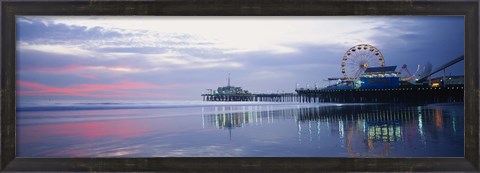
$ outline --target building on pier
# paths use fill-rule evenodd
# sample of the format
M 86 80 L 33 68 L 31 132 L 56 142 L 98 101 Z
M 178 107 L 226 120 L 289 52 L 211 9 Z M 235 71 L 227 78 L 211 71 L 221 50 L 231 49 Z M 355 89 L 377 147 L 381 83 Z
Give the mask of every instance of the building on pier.
M 395 88 L 399 86 L 400 79 L 399 75 L 400 73 L 395 71 L 397 66 L 386 66 L 382 67 L 367 67 L 361 77 L 357 78 L 349 78 L 345 79 L 335 78 L 328 78 L 331 79 L 337 79 L 337 83 L 333 85 L 328 86 L 323 89 L 332 90 L 343 90 L 356 89 L 379 88 Z
M 228 74 L 227 82 L 227 86 L 222 86 L 217 88 L 216 90 L 212 89 L 207 89 L 208 93 L 204 94 L 202 94 L 204 102 L 205 101 L 252 101 L 253 99 L 253 94 L 251 93 L 247 90 L 242 89 L 242 87 L 238 87 L 230 85 L 230 74 Z
M 400 77 L 399 76 L 399 72 L 395 71 L 397 66 L 385 66 L 383 67 L 372 67 L 366 68 L 365 72 L 361 75 L 363 76 L 359 78 L 357 83 L 359 83 L 360 84 L 358 88 L 364 88 L 362 89 L 373 88 L 395 88 L 399 86 Z
M 241 88 L 242 87 L 237 87 L 230 85 L 230 74 L 228 78 L 227 86 L 219 87 L 216 90 L 212 89 L 207 89 L 208 93 L 202 94 L 203 101 L 245 101 L 266 102 L 298 102 L 299 100 L 296 93 L 258 93 L 254 94 L 248 91 Z

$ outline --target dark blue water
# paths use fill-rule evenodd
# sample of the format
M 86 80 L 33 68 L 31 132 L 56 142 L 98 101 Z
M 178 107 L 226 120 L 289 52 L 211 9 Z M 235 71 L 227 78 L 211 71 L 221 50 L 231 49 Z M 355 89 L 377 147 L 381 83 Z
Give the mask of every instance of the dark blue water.
M 414 105 L 368 104 L 351 104 L 243 103 L 136 104 L 122 103 L 78 103 L 66 105 L 28 105 L 17 108 L 17 156 L 22 157 L 207 157 L 215 156 L 250 157 L 464 157 L 464 113 L 463 104 L 442 104 L 422 106 Z

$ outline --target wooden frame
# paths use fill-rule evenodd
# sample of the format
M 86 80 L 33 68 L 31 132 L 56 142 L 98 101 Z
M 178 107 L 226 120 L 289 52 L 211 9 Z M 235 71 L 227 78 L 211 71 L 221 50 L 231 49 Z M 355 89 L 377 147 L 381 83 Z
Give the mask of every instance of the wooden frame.
M 266 1 L 244 0 L 163 0 L 161 1 L 33 1 L 1 1 L 2 38 L 1 69 L 1 154 L 0 167 L 2 171 L 151 171 L 174 172 L 301 172 L 334 171 L 479 171 L 479 61 L 479 0 L 454 1 L 348 1 L 290 0 L 270 0 Z M 16 158 L 15 153 L 15 111 L 15 15 L 150 15 L 215 16 L 219 15 L 228 16 L 299 16 L 376 15 L 461 15 L 465 16 L 465 140 L 465 158 L 306 158 L 131 158 Z

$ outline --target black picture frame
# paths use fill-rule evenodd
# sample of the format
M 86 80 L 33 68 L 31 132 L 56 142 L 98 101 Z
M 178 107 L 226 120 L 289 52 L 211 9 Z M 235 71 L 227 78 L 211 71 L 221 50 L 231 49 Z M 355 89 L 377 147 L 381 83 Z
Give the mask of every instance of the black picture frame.
M 353 171 L 479 171 L 479 67 L 479 0 L 449 1 L 332 1 L 308 0 L 172 0 L 150 1 L 13 1 L 1 1 L 1 119 L 0 167 L 2 171 L 107 171 L 111 172 L 124 171 L 191 172 L 290 172 Z M 16 130 L 15 69 L 16 71 L 15 56 L 16 51 L 15 28 L 15 15 L 60 15 L 64 16 L 87 15 L 150 15 L 183 16 L 339 16 L 362 15 L 460 15 L 465 16 L 465 123 L 465 156 L 461 158 L 304 158 L 268 158 L 264 157 L 240 158 L 205 157 L 189 158 L 37 158 L 17 158 L 15 154 L 16 142 L 15 138 Z

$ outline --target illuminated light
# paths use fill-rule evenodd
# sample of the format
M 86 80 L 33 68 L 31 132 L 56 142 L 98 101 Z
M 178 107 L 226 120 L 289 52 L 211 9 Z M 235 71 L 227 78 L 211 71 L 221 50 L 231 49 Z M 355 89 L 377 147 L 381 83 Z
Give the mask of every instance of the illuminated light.
M 422 119 L 422 115 L 423 114 L 419 113 L 418 120 L 418 130 L 421 137 L 422 141 L 424 141 L 423 124 Z
M 437 129 L 439 129 L 443 128 L 443 120 L 442 111 L 439 109 L 435 109 L 435 124 Z
M 343 122 L 341 119 L 339 122 L 339 128 L 340 138 L 342 138 L 343 140 L 344 136 L 344 129 Z

